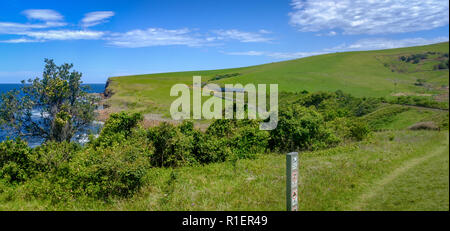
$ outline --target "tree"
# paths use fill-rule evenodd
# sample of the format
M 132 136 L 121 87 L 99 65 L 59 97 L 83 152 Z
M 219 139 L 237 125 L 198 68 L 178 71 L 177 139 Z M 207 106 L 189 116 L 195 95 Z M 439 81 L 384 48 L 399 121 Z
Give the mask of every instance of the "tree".
M 70 141 L 76 133 L 86 131 L 95 117 L 94 111 L 95 107 L 96 97 L 87 93 L 88 87 L 82 85 L 81 77 L 82 73 L 75 71 L 71 71 L 73 64 L 64 64 L 60 66 L 55 65 L 54 61 L 50 59 L 45 59 L 45 67 L 42 78 L 29 79 L 27 82 L 23 80 L 21 90 L 13 90 L 1 95 L 0 110 L 0 127 L 7 129 L 13 129 L 20 137 L 39 137 L 49 141 Z

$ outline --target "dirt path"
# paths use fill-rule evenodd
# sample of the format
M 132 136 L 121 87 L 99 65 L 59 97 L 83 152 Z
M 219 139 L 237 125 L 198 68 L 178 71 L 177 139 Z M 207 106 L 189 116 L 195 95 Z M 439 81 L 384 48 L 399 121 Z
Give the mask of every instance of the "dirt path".
M 426 161 L 431 158 L 439 155 L 446 151 L 446 148 L 449 144 L 449 135 L 450 134 L 446 133 L 446 139 L 445 143 L 441 143 L 438 148 L 434 149 L 430 153 L 425 155 L 408 161 L 383 178 L 377 182 L 366 192 L 362 194 L 350 208 L 354 211 L 364 210 L 365 206 L 366 206 L 368 201 L 375 196 L 380 193 L 381 193 L 385 186 L 387 185 L 403 174 L 412 169 L 416 166 Z

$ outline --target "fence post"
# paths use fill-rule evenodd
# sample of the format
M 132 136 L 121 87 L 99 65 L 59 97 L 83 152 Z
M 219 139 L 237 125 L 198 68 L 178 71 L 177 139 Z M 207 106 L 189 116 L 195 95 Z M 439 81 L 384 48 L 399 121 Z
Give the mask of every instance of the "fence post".
M 297 211 L 298 209 L 298 153 L 296 152 L 291 152 L 293 153 L 288 153 L 286 156 L 286 197 L 287 211 Z

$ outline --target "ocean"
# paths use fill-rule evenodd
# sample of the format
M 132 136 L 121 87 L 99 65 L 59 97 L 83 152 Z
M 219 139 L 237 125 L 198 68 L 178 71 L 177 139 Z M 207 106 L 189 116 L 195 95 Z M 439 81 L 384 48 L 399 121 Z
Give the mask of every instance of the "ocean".
M 14 89 L 20 89 L 22 86 L 22 84 L 4 84 L 0 83 L 0 94 L 7 92 Z M 105 84 L 82 84 L 88 86 L 92 89 L 88 90 L 89 93 L 101 93 L 103 92 L 105 88 Z
M 3 93 L 7 92 L 14 89 L 20 89 L 22 86 L 22 84 L 0 84 L 0 95 Z M 85 84 L 83 85 L 87 85 L 91 88 L 87 91 L 90 93 L 100 93 L 104 92 L 105 86 L 105 84 Z M 34 147 L 41 144 L 44 141 L 38 138 L 27 138 L 26 140 L 31 147 Z M 8 137 L 14 137 L 15 135 L 8 132 L 0 128 L 0 142 L 4 140 Z M 91 133 L 95 133 L 99 131 L 102 125 L 102 123 L 95 121 L 94 122 L 91 127 Z M 87 138 L 87 134 L 77 134 L 77 138 L 73 140 L 80 142 L 81 143 L 85 142 Z M 37 113 L 34 116 L 38 121 L 41 114 Z

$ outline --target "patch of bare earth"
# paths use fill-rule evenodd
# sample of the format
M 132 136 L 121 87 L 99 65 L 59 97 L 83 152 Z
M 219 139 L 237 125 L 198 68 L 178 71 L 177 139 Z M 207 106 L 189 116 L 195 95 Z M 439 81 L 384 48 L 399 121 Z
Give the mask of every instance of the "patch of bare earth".
M 434 99 L 439 102 L 448 102 L 449 100 L 449 86 L 445 86 L 440 88 L 444 92 L 438 95 L 434 96 Z

